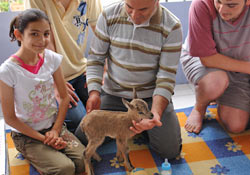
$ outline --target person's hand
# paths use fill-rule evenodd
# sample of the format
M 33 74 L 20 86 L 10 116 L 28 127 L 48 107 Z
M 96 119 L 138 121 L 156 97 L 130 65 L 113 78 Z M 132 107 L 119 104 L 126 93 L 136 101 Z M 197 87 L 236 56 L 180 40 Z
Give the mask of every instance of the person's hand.
M 62 137 L 58 137 L 56 141 L 52 146 L 51 144 L 52 147 L 58 150 L 64 149 L 67 145 L 67 142 L 63 140 L 63 138 Z
M 77 106 L 77 101 L 78 103 L 79 99 L 75 93 L 74 92 L 75 90 L 72 85 L 68 82 L 66 82 L 67 91 L 69 95 L 70 99 L 69 108 L 73 108 L 72 107 L 71 103 L 72 104 L 75 106 Z M 55 89 L 55 96 L 58 103 L 60 103 L 60 97 L 58 92 L 56 87 Z
M 54 145 L 56 142 L 59 136 L 59 134 L 55 129 L 54 131 L 53 129 L 45 133 L 45 137 L 44 144 L 50 145 Z
M 130 131 L 131 130 L 135 133 L 133 134 L 138 134 L 146 130 L 149 130 L 156 126 L 162 126 L 162 124 L 160 120 L 160 116 L 156 113 L 154 113 L 154 115 L 153 119 L 144 119 L 139 122 L 134 121 L 134 120 L 132 121 L 133 125 L 133 126 L 130 127 Z
M 87 101 L 86 108 L 87 113 L 89 113 L 93 110 L 100 109 L 101 100 L 100 95 L 101 94 L 97 91 L 94 90 L 90 92 L 89 97 Z

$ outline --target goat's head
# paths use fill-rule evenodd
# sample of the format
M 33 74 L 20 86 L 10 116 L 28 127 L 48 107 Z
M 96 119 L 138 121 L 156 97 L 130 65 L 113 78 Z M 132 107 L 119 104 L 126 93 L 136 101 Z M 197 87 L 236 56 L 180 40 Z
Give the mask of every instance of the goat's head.
M 140 99 L 134 99 L 130 102 L 129 102 L 126 100 L 122 98 L 122 100 L 123 104 L 127 107 L 129 111 L 132 111 L 136 113 L 136 117 L 137 115 L 140 119 L 152 119 L 153 117 L 153 115 L 151 111 L 149 110 L 148 105 L 144 100 Z

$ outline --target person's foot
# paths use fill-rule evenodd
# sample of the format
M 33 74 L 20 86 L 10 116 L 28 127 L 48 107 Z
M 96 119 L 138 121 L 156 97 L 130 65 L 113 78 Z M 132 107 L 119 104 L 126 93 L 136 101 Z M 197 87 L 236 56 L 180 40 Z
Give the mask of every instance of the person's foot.
M 202 127 L 203 118 L 203 114 L 200 112 L 194 107 L 186 122 L 185 127 L 186 131 L 195 133 L 199 133 Z

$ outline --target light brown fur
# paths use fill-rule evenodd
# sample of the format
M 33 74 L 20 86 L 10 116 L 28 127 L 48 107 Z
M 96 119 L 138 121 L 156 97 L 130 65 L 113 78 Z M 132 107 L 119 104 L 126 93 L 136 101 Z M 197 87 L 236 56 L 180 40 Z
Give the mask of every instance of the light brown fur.
M 107 111 L 103 110 L 95 110 L 85 116 L 82 121 L 80 125 L 82 130 L 86 135 L 88 139 L 88 144 L 86 149 L 84 153 L 85 154 L 85 158 L 84 162 L 86 171 L 88 175 L 94 175 L 93 167 L 91 165 L 91 157 L 93 156 L 96 160 L 100 161 L 101 160 L 100 156 L 96 153 L 96 149 L 102 144 L 106 136 L 108 136 L 112 138 L 116 138 L 117 150 L 116 155 L 119 161 L 123 161 L 126 167 L 130 172 L 133 168 L 129 160 L 128 152 L 127 140 L 135 134 L 129 129 L 133 125 L 132 120 L 138 122 L 145 118 L 152 119 L 153 115 L 149 110 L 146 102 L 140 99 L 133 99 L 130 103 L 122 98 L 124 105 L 128 108 L 128 112 Z

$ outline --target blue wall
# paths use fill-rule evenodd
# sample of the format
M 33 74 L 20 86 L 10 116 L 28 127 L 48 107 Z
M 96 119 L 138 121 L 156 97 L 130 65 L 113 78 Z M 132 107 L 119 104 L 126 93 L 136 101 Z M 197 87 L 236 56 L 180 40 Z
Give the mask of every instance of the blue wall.
M 180 19 L 181 23 L 182 23 L 183 33 L 183 43 L 187 35 L 188 27 L 188 13 L 191 2 L 192 1 L 187 1 L 185 2 L 176 2 L 160 3 L 164 6 Z M 188 82 L 183 72 L 181 65 L 179 64 L 176 77 L 176 84 L 181 84 L 188 83 Z
M 9 32 L 9 28 L 11 20 L 19 13 L 17 12 L 1 12 L 0 15 L 0 19 L 1 23 L 0 28 L 0 64 L 6 60 L 9 56 L 17 51 L 19 47 L 18 48 L 17 42 L 10 42 Z

